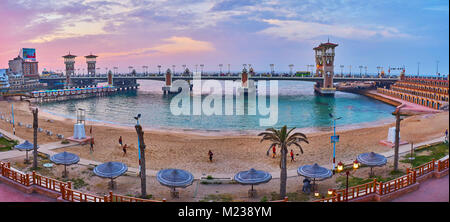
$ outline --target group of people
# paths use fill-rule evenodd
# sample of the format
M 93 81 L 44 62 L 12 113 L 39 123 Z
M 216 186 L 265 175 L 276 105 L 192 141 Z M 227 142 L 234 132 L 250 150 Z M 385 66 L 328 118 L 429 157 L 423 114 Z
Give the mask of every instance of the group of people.
M 276 158 L 276 145 L 273 145 L 272 148 L 272 158 Z M 295 162 L 295 156 L 293 151 L 292 148 L 290 152 L 291 162 Z
M 128 146 L 129 145 L 125 144 L 123 145 L 122 135 L 121 137 L 120 135 L 119 140 L 119 144 L 123 151 L 123 156 L 126 156 L 127 153 L 126 153 Z

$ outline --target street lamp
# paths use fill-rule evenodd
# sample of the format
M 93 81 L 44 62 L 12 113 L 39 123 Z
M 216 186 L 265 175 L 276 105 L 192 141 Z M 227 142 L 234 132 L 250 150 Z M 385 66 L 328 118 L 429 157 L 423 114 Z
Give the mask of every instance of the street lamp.
M 357 160 L 355 160 L 352 165 L 352 168 L 346 169 L 344 169 L 344 164 L 341 162 L 338 163 L 338 165 L 337 169 L 338 173 L 339 173 L 345 170 L 346 176 L 346 183 L 345 200 L 347 203 L 348 199 L 348 178 L 350 174 L 350 171 L 353 170 L 355 171 L 356 170 L 359 168 L 360 164 Z
M 331 137 L 331 141 L 333 144 L 333 165 L 332 170 L 334 175 L 335 171 L 335 154 L 336 142 L 340 141 L 339 140 L 339 136 L 337 135 L 336 134 L 336 120 L 338 120 L 342 118 L 343 117 L 334 118 L 334 117 L 330 112 L 329 115 L 333 120 L 333 136 Z

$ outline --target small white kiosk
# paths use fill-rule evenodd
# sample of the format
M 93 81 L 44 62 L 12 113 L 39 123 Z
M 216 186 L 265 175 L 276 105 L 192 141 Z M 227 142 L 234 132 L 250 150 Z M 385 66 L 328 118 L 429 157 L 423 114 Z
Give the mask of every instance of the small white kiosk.
M 91 140 L 91 137 L 86 136 L 85 129 L 85 110 L 80 108 L 77 111 L 77 121 L 74 125 L 74 134 L 73 136 L 68 138 L 68 140 L 76 142 L 82 144 L 84 144 Z

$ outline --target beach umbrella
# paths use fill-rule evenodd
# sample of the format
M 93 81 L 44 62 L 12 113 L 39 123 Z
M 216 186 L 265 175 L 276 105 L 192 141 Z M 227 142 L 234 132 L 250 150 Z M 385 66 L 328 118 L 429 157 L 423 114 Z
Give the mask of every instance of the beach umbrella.
M 303 176 L 307 178 L 312 178 L 313 180 L 313 188 L 315 188 L 315 183 L 316 179 L 320 181 L 320 180 L 324 180 L 329 178 L 333 175 L 331 170 L 325 168 L 320 166 L 316 163 L 313 165 L 304 165 L 299 167 L 297 171 L 298 175 Z
M 386 165 L 387 161 L 387 158 L 384 156 L 383 155 L 372 152 L 368 153 L 363 153 L 357 156 L 357 161 L 370 167 L 371 169 L 369 176 L 370 177 L 374 176 L 373 175 L 373 167 L 381 166 Z
M 64 170 L 63 177 L 67 177 L 67 175 L 66 166 L 69 165 L 75 164 L 79 162 L 80 158 L 75 154 L 64 151 L 64 152 L 56 154 L 50 157 L 50 160 L 56 164 L 60 164 L 64 165 Z
M 98 176 L 111 179 L 111 188 L 114 189 L 114 184 L 113 179 L 122 175 L 126 172 L 127 172 L 128 168 L 124 163 L 118 162 L 107 162 L 100 165 L 99 165 L 93 169 L 94 174 Z
M 22 151 L 26 151 L 26 157 L 25 161 L 26 163 L 30 162 L 28 160 L 28 151 L 29 151 L 33 150 L 34 146 L 35 145 L 26 140 L 24 143 L 14 146 L 14 148 L 19 150 Z M 36 147 L 39 148 L 39 146 Z
M 256 170 L 253 168 L 249 169 L 251 170 L 246 171 L 242 171 L 238 173 L 234 176 L 234 180 L 239 183 L 243 185 L 251 185 L 251 190 L 249 191 L 249 195 L 250 197 L 254 196 L 255 191 L 253 189 L 253 185 L 256 185 L 269 182 L 272 178 L 271 174 L 265 171 Z
M 176 188 L 179 187 L 184 188 L 191 185 L 193 182 L 194 177 L 193 176 L 190 172 L 184 170 L 178 169 L 163 169 L 158 172 L 156 176 L 158 181 L 163 185 L 169 187 L 173 189 L 171 192 L 173 197 L 177 196 L 176 195 Z

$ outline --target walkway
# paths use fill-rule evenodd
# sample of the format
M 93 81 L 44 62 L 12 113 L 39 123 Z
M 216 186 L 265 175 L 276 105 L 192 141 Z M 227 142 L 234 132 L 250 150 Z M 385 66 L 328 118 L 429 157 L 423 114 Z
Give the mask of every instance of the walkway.
M 403 195 L 393 200 L 392 202 L 449 202 L 449 175 L 438 179 L 432 178 L 422 182 L 420 185 L 418 190 Z
M 1 182 L 0 183 L 0 202 L 56 202 L 56 200 L 36 193 L 28 194 L 22 192 L 17 189 L 13 188 L 13 187 L 8 185 Z

